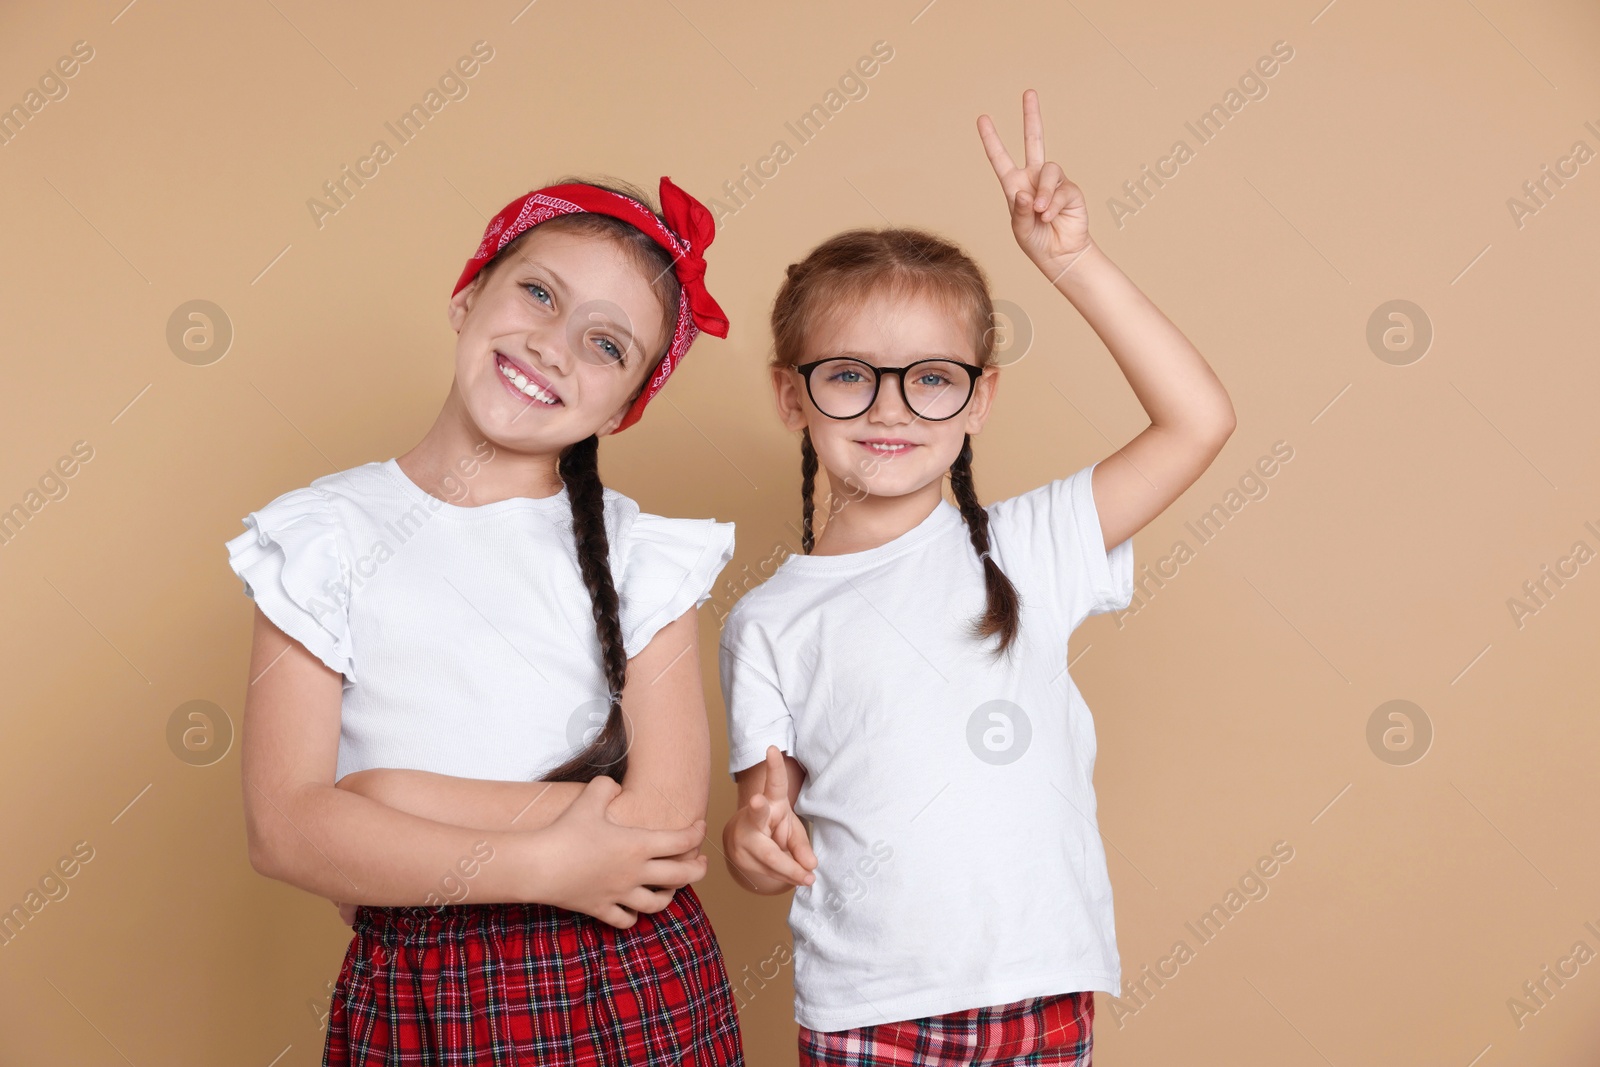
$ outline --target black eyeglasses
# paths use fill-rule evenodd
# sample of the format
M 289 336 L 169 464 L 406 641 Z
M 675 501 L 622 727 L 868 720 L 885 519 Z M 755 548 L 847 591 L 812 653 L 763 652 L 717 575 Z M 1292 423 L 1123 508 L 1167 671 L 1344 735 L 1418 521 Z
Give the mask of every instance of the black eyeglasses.
M 918 417 L 930 421 L 944 421 L 960 413 L 969 401 L 984 367 L 945 358 L 922 359 L 899 367 L 878 367 L 851 357 L 835 357 L 798 365 L 794 368 L 804 377 L 809 397 L 820 412 L 833 419 L 853 419 L 867 412 L 874 402 L 883 376 L 899 377 L 902 396 L 908 408 Z

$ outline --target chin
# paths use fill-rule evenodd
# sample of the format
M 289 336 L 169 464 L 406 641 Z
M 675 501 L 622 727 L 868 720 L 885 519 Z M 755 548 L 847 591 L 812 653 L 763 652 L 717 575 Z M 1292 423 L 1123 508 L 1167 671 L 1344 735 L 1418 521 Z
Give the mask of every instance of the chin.
M 864 493 L 875 497 L 892 498 L 911 494 L 938 480 L 942 474 L 942 470 L 926 471 L 907 471 L 879 472 L 868 475 L 855 473 L 851 479 L 840 486 L 841 495 L 859 497 Z

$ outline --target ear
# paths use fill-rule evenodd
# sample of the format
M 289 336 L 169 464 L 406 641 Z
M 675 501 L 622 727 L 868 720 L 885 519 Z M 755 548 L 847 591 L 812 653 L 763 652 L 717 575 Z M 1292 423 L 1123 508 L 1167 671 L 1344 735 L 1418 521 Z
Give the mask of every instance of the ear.
M 627 401 L 622 404 L 610 417 L 594 431 L 597 437 L 603 438 L 614 432 L 617 426 L 621 423 L 634 402 L 634 398 L 630 397 Z
M 803 386 L 799 373 L 790 366 L 777 366 L 770 369 L 776 409 L 784 426 L 791 431 L 800 431 L 808 426 L 806 399 L 802 398 Z
M 474 301 L 484 276 L 481 270 L 468 284 L 450 298 L 447 308 L 448 321 L 453 331 L 459 334 L 463 327 L 468 313 Z
M 974 393 L 965 413 L 965 432 L 969 434 L 978 434 L 986 421 L 999 385 L 1001 368 L 996 364 L 984 368 L 974 386 Z

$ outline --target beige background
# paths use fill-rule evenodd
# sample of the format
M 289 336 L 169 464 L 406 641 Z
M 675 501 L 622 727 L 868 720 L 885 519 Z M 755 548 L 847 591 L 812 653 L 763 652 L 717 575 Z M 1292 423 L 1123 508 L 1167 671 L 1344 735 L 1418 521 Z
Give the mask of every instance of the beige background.
M 765 317 L 784 266 L 836 229 L 889 222 L 934 227 L 966 246 L 1036 330 L 977 446 L 979 493 L 1000 500 L 1104 457 L 1146 425 L 1141 409 L 1097 338 L 1016 249 L 973 123 L 983 110 L 1020 146 L 1020 91 L 1040 89 L 1050 154 L 1087 193 L 1095 238 L 1206 354 L 1234 399 L 1239 428 L 1211 471 L 1135 540 L 1143 610 L 1089 621 L 1073 639 L 1074 673 L 1097 717 L 1097 786 L 1127 979 L 1186 940 L 1195 954 L 1144 1003 L 1098 996 L 1098 1063 L 1568 1065 L 1600 1058 L 1600 793 L 1594 788 L 1600 565 L 1591 559 L 1519 626 L 1508 604 L 1548 563 L 1600 549 L 1594 321 L 1600 162 L 1588 162 L 1520 226 L 1507 202 L 1582 143 L 1600 149 L 1600 14 L 1581 2 L 1112 4 L 933 3 L 477 2 L 461 5 L 105 2 L 0 8 L 0 106 L 19 102 L 78 40 L 94 54 L 0 151 L 6 375 L 0 508 L 20 503 L 80 440 L 93 454 L 0 550 L 7 619 L 0 746 L 0 907 L 16 905 L 81 840 L 94 854 L 0 954 L 0 1060 L 7 1064 L 317 1064 L 318 1014 L 350 934 L 327 903 L 252 872 L 244 848 L 237 745 L 209 767 L 185 764 L 168 744 L 167 722 L 189 700 L 213 701 L 238 725 L 251 612 L 222 549 L 246 512 L 319 475 L 406 451 L 432 421 L 452 374 L 444 301 L 488 214 L 525 190 L 569 172 L 615 174 L 652 188 L 663 172 L 705 200 L 788 140 L 794 156 L 719 228 L 707 280 L 734 322 L 728 340 L 705 339 L 639 427 L 605 443 L 606 480 L 654 512 L 737 521 L 738 551 L 716 603 L 725 611 L 743 574 L 796 538 L 799 449 L 770 412 Z M 306 204 L 480 39 L 495 51 L 468 87 L 319 229 Z M 700 888 L 738 982 L 788 941 L 784 901 L 743 894 L 716 864 Z M 236 333 L 225 358 L 202 367 L 177 359 L 164 337 L 169 315 L 194 298 L 219 304 Z M 742 1010 L 751 1063 L 794 1062 L 788 968 Z M 1402 767 L 1377 758 L 1367 722 L 1388 700 L 1412 701 L 1434 733 L 1425 757 Z M 1416 302 L 1434 327 L 1430 349 L 1381 360 L 1365 339 L 1370 315 L 1394 298 Z M 804 146 L 786 129 L 881 39 L 894 57 Z M 1210 144 L 1185 129 L 1281 40 L 1294 54 Z M 1186 929 L 1281 840 L 1294 856 L 1208 945 Z M 1194 156 L 1120 228 L 1107 201 L 1183 138 Z M 1506 1002 L 1581 943 L 1586 963 L 1518 1026 Z M 1218 504 L 1238 512 L 1205 544 L 1186 526 Z M 715 762 L 726 753 L 713 653 L 707 653 Z M 1195 550 L 1158 591 L 1148 574 L 1181 540 Z M 1257 483 L 1248 476 L 1280 441 L 1293 455 Z M 730 811 L 731 782 L 713 779 L 713 825 Z M 713 650 L 718 612 L 706 609 L 702 644 Z

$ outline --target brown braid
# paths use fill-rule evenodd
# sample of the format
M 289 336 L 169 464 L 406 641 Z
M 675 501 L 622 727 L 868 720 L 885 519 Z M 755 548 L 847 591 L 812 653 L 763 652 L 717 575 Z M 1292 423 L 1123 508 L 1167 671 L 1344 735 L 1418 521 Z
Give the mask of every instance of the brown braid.
M 809 429 L 803 429 L 802 434 L 802 477 L 803 517 L 802 550 L 804 554 L 811 554 L 815 539 L 813 526 L 815 477 L 818 469 L 818 459 L 810 438 Z
M 598 736 L 586 748 L 541 778 L 553 782 L 585 782 L 604 774 L 620 782 L 626 772 L 629 739 L 620 699 L 627 676 L 627 660 L 619 619 L 619 602 L 609 566 L 609 545 L 604 520 L 604 489 L 598 474 L 598 437 L 591 435 L 562 451 L 558 468 L 568 491 L 573 523 L 573 533 L 583 581 L 591 597 L 593 616 L 602 651 L 602 664 L 610 698 L 608 716 Z
M 567 488 L 573 520 L 573 531 L 582 579 L 590 594 L 593 616 L 600 645 L 609 708 L 606 723 L 594 741 L 561 765 L 542 776 L 540 780 L 583 783 L 604 774 L 620 782 L 626 772 L 630 740 L 620 701 L 627 674 L 627 658 L 619 620 L 619 600 L 609 567 L 609 544 L 604 521 L 604 488 L 598 473 L 598 437 L 593 434 L 562 451 L 557 468 Z M 525 230 L 506 245 L 480 272 L 476 284 L 485 286 L 495 269 L 514 258 L 511 253 L 535 229 L 565 231 L 614 242 L 651 283 L 651 288 L 666 313 L 667 329 L 651 368 L 660 362 L 675 331 L 680 291 L 671 256 L 647 234 L 628 223 L 610 216 L 587 212 L 558 216 Z M 631 197 L 655 211 L 650 197 L 635 186 L 615 179 L 600 180 L 573 176 L 559 179 L 555 184 L 582 183 Z M 635 396 L 648 384 L 650 369 Z
M 962 448 L 950 470 L 951 487 L 961 513 L 968 527 L 970 539 L 983 564 L 988 602 L 984 614 L 972 623 L 971 632 L 974 637 L 982 639 L 997 633 L 1001 636 L 996 653 L 1004 653 L 1011 647 L 1018 633 L 1020 618 L 1020 595 L 1012 583 L 989 554 L 991 548 L 988 529 L 988 514 L 978 500 L 974 484 L 971 465 L 973 453 L 970 435 L 965 435 Z
M 977 363 L 987 368 L 996 361 L 994 307 L 983 270 L 956 245 L 931 232 L 911 228 L 846 230 L 824 241 L 798 262 L 788 266 L 771 314 L 774 350 L 771 366 L 792 368 L 812 357 L 810 342 L 819 326 L 857 308 L 872 294 L 933 296 L 965 318 Z M 973 482 L 971 440 L 968 434 L 950 472 L 951 485 L 974 547 L 983 564 L 987 594 L 986 610 L 972 625 L 973 636 L 980 639 L 999 634 L 998 654 L 1010 650 L 1020 629 L 1020 593 L 989 555 L 988 514 L 979 502 Z M 818 460 L 807 429 L 802 434 L 803 549 L 809 555 L 814 544 L 813 497 Z

